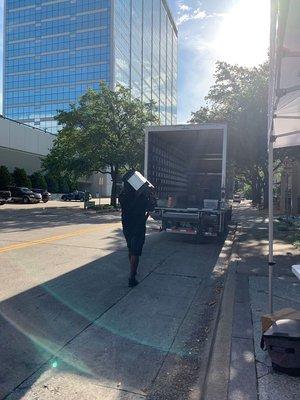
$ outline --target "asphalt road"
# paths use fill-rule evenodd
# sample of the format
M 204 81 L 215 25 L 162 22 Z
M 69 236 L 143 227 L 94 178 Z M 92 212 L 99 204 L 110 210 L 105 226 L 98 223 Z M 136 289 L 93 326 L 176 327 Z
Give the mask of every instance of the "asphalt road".
M 132 290 L 127 287 L 128 266 L 127 253 L 118 215 L 101 215 L 85 212 L 77 205 L 64 207 L 51 207 L 47 206 L 5 206 L 0 209 L 0 280 L 1 284 L 0 301 L 0 399 L 78 399 L 82 400 L 151 399 L 182 400 L 193 399 L 199 391 L 199 376 L 207 367 L 201 358 L 209 336 L 211 324 L 215 317 L 216 306 L 222 290 L 220 282 L 212 281 L 211 274 L 219 255 L 222 246 L 213 242 L 195 244 L 191 238 L 185 238 L 159 233 L 157 224 L 150 222 L 139 274 L 140 285 Z

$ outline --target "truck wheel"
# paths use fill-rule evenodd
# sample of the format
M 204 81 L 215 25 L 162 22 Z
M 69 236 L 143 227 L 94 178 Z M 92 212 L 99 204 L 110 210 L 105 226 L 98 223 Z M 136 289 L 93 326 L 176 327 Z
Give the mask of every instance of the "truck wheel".
M 203 244 L 205 242 L 205 238 L 202 233 L 197 233 L 197 234 L 194 238 L 194 242 L 197 244 Z
M 217 241 L 219 244 L 223 244 L 227 237 L 228 232 L 228 228 L 227 224 L 224 228 L 224 230 L 218 234 Z

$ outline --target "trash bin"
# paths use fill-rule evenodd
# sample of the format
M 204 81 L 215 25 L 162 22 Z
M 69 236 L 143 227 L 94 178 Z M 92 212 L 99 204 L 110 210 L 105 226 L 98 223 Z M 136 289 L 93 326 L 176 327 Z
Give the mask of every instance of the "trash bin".
M 264 332 L 263 337 L 263 343 L 271 358 L 273 369 L 294 376 L 300 376 L 300 320 L 286 319 L 281 319 L 273 323 L 271 327 Z

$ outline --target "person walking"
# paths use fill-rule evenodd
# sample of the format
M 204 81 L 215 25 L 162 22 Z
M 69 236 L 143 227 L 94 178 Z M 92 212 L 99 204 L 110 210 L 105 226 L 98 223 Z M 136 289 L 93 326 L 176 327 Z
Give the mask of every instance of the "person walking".
M 152 189 L 149 189 L 141 193 L 139 193 L 125 180 L 123 189 L 119 196 L 119 200 L 122 212 L 122 221 L 123 231 L 127 244 L 129 254 L 130 272 L 128 283 L 129 287 L 135 287 L 138 283 L 136 277 L 139 261 L 145 241 L 146 226 L 146 222 L 149 216 L 149 212 L 154 210 L 156 204 L 156 200 Z

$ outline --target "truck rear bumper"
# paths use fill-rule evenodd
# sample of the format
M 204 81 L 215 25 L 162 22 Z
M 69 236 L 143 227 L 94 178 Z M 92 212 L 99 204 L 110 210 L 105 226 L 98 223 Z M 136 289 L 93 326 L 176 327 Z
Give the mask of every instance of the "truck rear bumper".
M 194 236 L 198 234 L 197 230 L 181 228 L 177 228 L 176 227 L 172 228 L 166 228 L 165 231 L 169 233 L 181 234 L 190 235 L 194 235 Z

